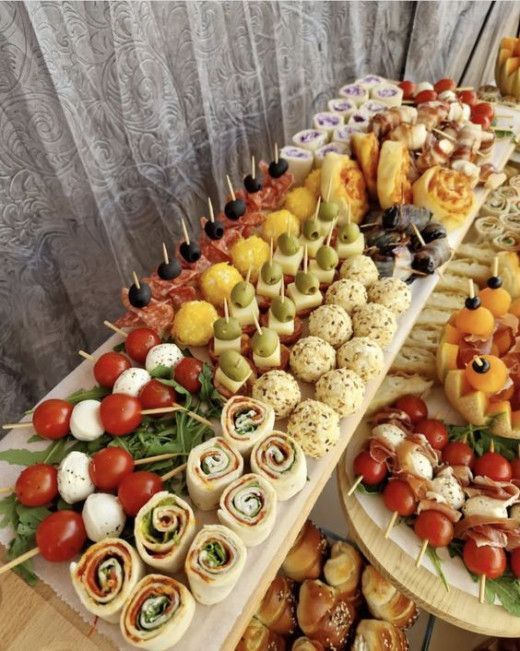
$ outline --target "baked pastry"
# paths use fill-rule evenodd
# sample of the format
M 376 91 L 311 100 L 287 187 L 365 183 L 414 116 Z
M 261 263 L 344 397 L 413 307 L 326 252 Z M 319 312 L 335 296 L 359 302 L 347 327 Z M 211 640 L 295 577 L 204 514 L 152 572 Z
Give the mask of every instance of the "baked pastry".
M 327 550 L 327 540 L 324 534 L 316 527 L 312 521 L 307 520 L 298 535 L 294 544 L 287 554 L 282 566 L 283 571 L 287 576 L 296 581 L 301 582 L 307 579 L 313 579 L 318 578 L 321 574 L 323 564 Z
M 400 592 L 371 565 L 367 565 L 364 570 L 362 576 L 362 592 L 371 613 L 374 617 L 384 620 L 400 628 L 408 628 L 414 623 L 418 615 L 416 604 L 410 599 Z
M 365 619 L 360 621 L 357 627 L 354 641 L 352 647 L 352 651 L 407 651 L 409 647 L 406 637 L 402 630 L 390 623 L 385 621 Z
M 315 640 L 312 640 L 307 637 L 300 637 L 294 641 L 292 646 L 291 651 L 325 651 L 325 647 L 319 642 Z
M 341 598 L 358 604 L 361 596 L 359 585 L 363 564 L 363 560 L 361 555 L 353 545 L 343 542 L 337 542 L 332 545 L 330 557 L 326 562 L 324 568 L 324 574 L 326 582 L 336 589 L 337 595 Z
M 253 617 L 235 649 L 235 651 L 285 651 L 286 645 L 284 638 L 277 634 L 271 631 L 257 619 Z
M 351 147 L 363 174 L 369 194 L 373 199 L 377 198 L 377 173 L 379 158 L 379 142 L 376 136 L 373 132 L 368 133 L 356 132 L 352 134 L 351 143 Z
M 298 623 L 303 632 L 310 638 L 321 642 L 327 649 L 341 649 L 345 643 L 355 617 L 355 609 L 352 604 L 337 597 L 335 589 L 319 580 L 305 580 L 300 588 L 297 615 Z
M 324 159 L 321 169 L 321 195 L 323 201 L 333 201 L 339 205 L 338 222 L 343 223 L 349 220 L 355 223 L 359 223 L 368 210 L 368 203 L 365 179 L 361 170 L 357 163 L 345 155 L 330 152 Z
M 296 602 L 294 590 L 294 582 L 285 576 L 277 575 L 271 583 L 263 598 L 259 608 L 255 616 L 266 626 L 273 632 L 281 635 L 288 636 L 293 634 L 296 628 Z
M 410 164 L 410 156 L 406 145 L 402 142 L 388 140 L 383 143 L 380 151 L 379 160 L 377 171 L 377 194 L 381 208 L 386 209 L 396 204 L 408 204 L 412 203 L 412 190 L 408 175 Z

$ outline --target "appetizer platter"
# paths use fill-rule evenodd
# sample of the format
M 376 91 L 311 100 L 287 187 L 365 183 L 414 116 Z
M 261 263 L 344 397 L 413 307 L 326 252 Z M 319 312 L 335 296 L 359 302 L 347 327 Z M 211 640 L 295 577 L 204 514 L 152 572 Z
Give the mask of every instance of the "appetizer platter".
M 238 191 L 228 177 L 229 196 L 223 211 L 215 214 L 210 200 L 198 240 L 183 225 L 183 239 L 172 254 L 164 244 L 158 270 L 121 291 L 126 313 L 112 328 L 117 333 L 57 386 L 21 423 L 3 426 L 12 430 L 0 443 L 3 491 L 1 543 L 11 543 L 7 568 L 34 557 L 34 571 L 86 619 L 98 618 L 96 628 L 122 648 L 166 649 L 180 640 L 183 649 L 200 649 L 201 635 L 214 649 L 234 647 L 333 470 L 439 277 L 439 271 L 461 242 L 489 191 L 505 180 L 500 171 L 513 149 L 509 141 L 496 141 L 474 98 L 457 96 L 453 84 L 398 86 L 371 75 L 341 89 L 326 111 L 314 116 L 314 128 L 300 132 L 267 163 L 253 164 Z M 414 94 L 416 107 L 401 104 L 401 100 Z M 520 114 L 514 114 L 514 130 L 520 123 Z

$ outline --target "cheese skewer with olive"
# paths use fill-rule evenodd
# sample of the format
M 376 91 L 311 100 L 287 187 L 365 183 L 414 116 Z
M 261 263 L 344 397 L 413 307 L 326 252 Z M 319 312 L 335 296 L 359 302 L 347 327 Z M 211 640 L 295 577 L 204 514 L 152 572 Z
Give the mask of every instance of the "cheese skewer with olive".
M 316 208 L 314 215 L 303 222 L 302 228 L 301 243 L 303 247 L 307 247 L 308 255 L 311 259 L 315 257 L 318 249 L 321 247 L 325 239 L 321 232 L 321 226 L 318 218 L 321 202 L 321 197 L 318 197 Z
M 237 283 L 232 289 L 230 297 L 230 315 L 238 321 L 243 330 L 253 331 L 254 327 L 255 321 L 259 316 L 259 309 L 256 297 L 254 285 L 250 281 L 250 268 L 249 270 L 246 279 Z
M 320 282 L 316 274 L 308 270 L 308 259 L 307 252 L 305 252 L 304 259 L 304 266 L 303 270 L 299 270 L 296 274 L 294 283 L 289 284 L 287 291 L 288 295 L 294 302 L 297 314 L 302 315 L 307 315 L 313 309 L 319 306 L 323 302 L 323 297 L 320 291 Z
M 296 314 L 296 309 L 293 301 L 289 298 L 285 296 L 284 286 L 282 282 L 280 295 L 273 299 L 266 317 L 264 317 L 267 327 L 275 331 L 279 336 L 281 343 L 289 345 L 296 342 L 301 336 L 303 325 L 302 321 Z
M 273 241 L 271 237 L 270 248 L 270 255 L 269 260 L 262 265 L 258 278 L 256 289 L 256 295 L 260 298 L 259 307 L 265 309 L 269 306 L 271 300 L 279 296 L 280 288 L 284 283 L 283 276 L 283 271 L 281 265 L 273 260 Z
M 206 222 L 204 226 L 204 230 L 206 234 L 210 239 L 215 240 L 219 240 L 223 237 L 224 233 L 224 227 L 221 221 L 215 218 L 214 213 L 213 206 L 210 198 L 208 196 L 208 200 L 209 218 Z
M 215 389 L 225 397 L 230 397 L 240 392 L 243 395 L 249 394 L 249 389 L 256 377 L 250 364 L 244 356 L 234 350 L 226 350 L 219 356 L 218 363 L 214 376 L 214 383 Z
M 309 270 L 316 275 L 320 282 L 320 287 L 327 288 L 334 280 L 337 266 L 339 262 L 339 257 L 337 252 L 330 244 L 335 222 L 330 225 L 330 228 L 326 243 L 319 248 L 316 254 L 316 258 L 309 263 Z
M 225 350 L 234 350 L 241 354 L 243 347 L 247 348 L 248 337 L 242 333 L 242 328 L 238 319 L 229 316 L 228 303 L 224 299 L 224 317 L 219 317 L 213 324 L 213 328 L 214 336 L 209 345 L 208 353 L 212 359 L 219 357 Z
M 257 370 L 261 372 L 274 369 L 274 368 L 282 370 L 287 366 L 289 359 L 289 350 L 280 344 L 280 339 L 276 331 L 267 327 L 262 327 L 255 321 L 256 331 L 251 340 L 252 357 L 253 363 Z
M 356 255 L 362 255 L 365 248 L 365 238 L 358 225 L 351 222 L 351 212 L 350 203 L 348 203 L 347 222 L 339 226 L 337 234 L 336 245 L 336 251 L 340 259 L 344 259 Z
M 321 234 L 325 237 L 329 232 L 331 225 L 338 219 L 339 211 L 338 203 L 330 201 L 331 188 L 332 178 L 329 184 L 326 200 L 321 202 L 318 215 Z
M 281 266 L 284 275 L 294 277 L 300 267 L 303 257 L 303 247 L 297 237 L 289 232 L 284 232 L 278 238 L 277 247 L 272 260 L 276 262 Z

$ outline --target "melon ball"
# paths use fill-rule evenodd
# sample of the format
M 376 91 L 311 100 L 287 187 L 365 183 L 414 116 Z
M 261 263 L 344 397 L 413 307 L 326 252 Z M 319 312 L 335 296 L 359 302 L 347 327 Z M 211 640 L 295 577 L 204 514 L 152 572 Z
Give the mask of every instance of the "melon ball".
M 321 192 L 321 169 L 315 169 L 307 176 L 304 182 L 304 187 L 308 189 L 312 193 L 316 199 L 320 196 Z
M 313 216 L 314 212 L 315 212 L 317 200 L 313 193 L 307 187 L 298 187 L 288 192 L 286 196 L 284 207 L 294 215 L 301 221 L 303 221 Z
M 245 278 L 250 268 L 251 272 L 250 278 L 251 282 L 256 282 L 260 268 L 269 259 L 270 253 L 269 245 L 259 237 L 254 235 L 247 238 L 238 240 L 232 247 L 230 252 L 233 264 Z
M 185 346 L 206 346 L 213 336 L 213 323 L 218 317 L 217 311 L 213 305 L 206 301 L 188 301 L 182 305 L 175 315 L 172 327 L 172 335 L 178 344 Z
M 275 244 L 278 238 L 282 233 L 289 232 L 294 235 L 299 235 L 300 229 L 300 223 L 297 217 L 288 210 L 282 209 L 267 215 L 262 227 L 262 236 L 268 243 L 272 238 Z
M 226 262 L 222 262 L 211 265 L 203 272 L 200 278 L 200 286 L 204 299 L 208 301 L 217 307 L 222 307 L 225 299 L 229 304 L 231 291 L 236 284 L 242 280 L 242 276 L 236 268 Z

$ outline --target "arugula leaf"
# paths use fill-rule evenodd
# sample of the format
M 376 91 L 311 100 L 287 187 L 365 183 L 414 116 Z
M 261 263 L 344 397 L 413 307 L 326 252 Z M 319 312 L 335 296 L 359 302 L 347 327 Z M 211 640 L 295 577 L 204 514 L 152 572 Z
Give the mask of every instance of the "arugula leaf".
M 64 438 L 51 443 L 45 450 L 10 449 L 0 452 L 0 461 L 4 461 L 13 465 L 17 465 L 28 466 L 37 463 L 45 463 L 56 464 L 60 462 L 68 452 L 67 447 L 67 442 Z
M 81 389 L 69 395 L 65 400 L 73 404 L 76 404 L 84 400 L 91 399 L 95 399 L 99 400 L 101 399 L 110 393 L 110 389 L 103 387 L 99 386 L 95 386 L 90 389 Z
M 361 493 L 364 494 L 373 495 L 377 494 L 381 492 L 381 487 L 380 485 L 372 486 L 364 485 L 362 482 L 357 485 L 356 491 Z
M 164 365 L 160 365 L 156 367 L 151 371 L 150 372 L 150 376 L 153 378 L 169 378 L 171 374 L 172 368 L 169 366 Z
M 16 509 L 17 503 L 15 494 L 14 493 L 0 501 L 0 528 L 4 528 L 9 526 L 15 521 L 16 513 Z
M 164 378 L 159 378 L 159 382 L 167 386 L 174 388 L 175 392 L 179 395 L 183 395 L 191 400 L 192 394 L 175 380 L 172 378 L 168 379 Z
M 517 440 L 505 438 L 493 435 L 487 427 L 480 427 L 469 424 L 461 426 L 448 425 L 449 440 L 464 440 L 474 449 L 477 455 L 480 456 L 490 449 L 491 443 L 493 440 L 496 452 L 501 454 L 510 460 L 517 456 Z
M 442 562 L 438 554 L 436 549 L 428 545 L 426 552 L 433 564 L 438 575 L 441 579 L 447 591 L 449 591 L 449 585 L 446 578 L 442 568 Z
M 515 616 L 520 616 L 520 580 L 515 578 L 512 574 L 508 572 L 498 579 L 487 579 L 485 591 L 486 601 L 492 604 L 497 596 L 506 611 Z
M 115 352 L 124 352 L 125 350 L 125 342 L 123 339 L 123 341 L 113 346 L 112 350 Z

